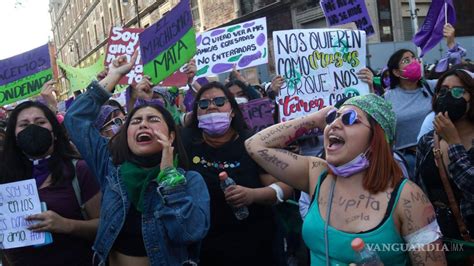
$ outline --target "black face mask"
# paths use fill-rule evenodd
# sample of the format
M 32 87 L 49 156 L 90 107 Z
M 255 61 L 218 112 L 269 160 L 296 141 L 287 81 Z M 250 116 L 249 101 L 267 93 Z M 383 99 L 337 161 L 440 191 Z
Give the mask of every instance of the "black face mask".
M 53 141 L 51 133 L 49 130 L 43 127 L 31 124 L 17 134 L 17 144 L 22 151 L 27 155 L 31 157 L 39 157 L 46 154 L 51 146 Z
M 435 107 L 434 109 L 435 113 L 443 112 L 443 113 L 447 111 L 449 117 L 452 122 L 458 121 L 467 111 L 467 101 L 462 97 L 458 99 L 452 96 L 451 92 L 447 92 L 447 93 L 439 95 L 435 103 Z

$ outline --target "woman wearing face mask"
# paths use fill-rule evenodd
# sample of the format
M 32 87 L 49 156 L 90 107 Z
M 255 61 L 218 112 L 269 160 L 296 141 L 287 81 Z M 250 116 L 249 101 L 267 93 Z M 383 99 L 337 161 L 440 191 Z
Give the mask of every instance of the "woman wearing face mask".
M 406 265 L 409 259 L 413 265 L 444 265 L 445 259 L 442 251 L 426 251 L 439 243 L 440 234 L 432 206 L 418 186 L 402 177 L 402 173 L 392 155 L 390 145 L 395 135 L 395 116 L 389 103 L 373 93 L 348 99 L 339 110 L 329 107 L 304 117 L 275 125 L 258 133 L 246 141 L 247 150 L 254 160 L 272 175 L 293 187 L 308 193 L 312 199 L 312 203 L 303 223 L 303 237 L 311 253 L 311 265 L 344 265 L 356 261 L 355 254 L 351 248 L 351 241 L 358 236 L 369 244 L 382 246 L 387 244 L 394 248 L 376 250 L 385 265 Z M 281 150 L 287 141 L 293 139 L 303 130 L 311 130 L 315 128 L 324 129 L 324 145 L 326 161 L 317 157 L 303 156 Z M 406 251 L 410 244 L 424 249 Z
M 116 134 L 117 134 L 123 124 L 126 117 L 124 113 L 122 112 L 120 108 L 113 106 L 107 105 L 103 105 L 101 108 L 100 113 L 95 122 L 94 127 L 98 129 L 103 137 L 110 139 Z
M 76 161 L 79 157 L 70 143 L 63 129 L 58 122 L 54 113 L 47 107 L 40 103 L 27 101 L 17 106 L 13 111 L 9 120 L 6 134 L 4 150 L 0 158 L 1 183 L 8 183 L 32 178 L 36 180 L 40 201 L 45 202 L 49 211 L 30 216 L 26 220 L 38 220 L 38 223 L 30 227 L 31 231 L 52 232 L 53 243 L 39 247 L 27 247 L 3 250 L 8 265 L 92 265 L 91 245 L 96 233 L 98 225 L 100 198 L 99 186 L 84 161 Z M 77 178 L 79 185 L 83 206 L 79 205 L 73 185 L 73 178 Z M 85 207 L 86 216 L 82 215 L 81 208 Z
M 390 82 L 390 86 L 383 97 L 392 104 L 397 120 L 395 143 L 395 149 L 400 151 L 408 165 L 410 179 L 414 177 L 415 160 L 417 139 L 418 134 L 424 119 L 431 111 L 431 102 L 436 80 L 422 80 L 422 73 L 423 69 L 419 60 L 412 51 L 406 49 L 402 49 L 395 52 L 389 59 L 387 65 L 389 73 Z M 443 31 L 448 48 L 452 48 L 456 45 L 454 28 L 450 25 L 446 24 Z
M 196 99 L 191 120 L 191 127 L 183 129 L 183 139 L 190 163 L 190 168 L 199 172 L 203 175 L 211 197 L 211 225 L 209 233 L 204 240 L 201 249 L 201 265 L 279 265 L 276 260 L 277 256 L 273 253 L 272 244 L 280 244 L 275 236 L 275 226 L 271 205 L 281 202 L 291 194 L 292 189 L 279 182 L 275 183 L 275 179 L 261 170 L 245 151 L 244 142 L 251 134 L 248 130 L 240 110 L 232 94 L 221 83 L 212 82 L 203 86 L 196 95 Z M 238 184 L 224 191 L 220 189 L 218 174 L 224 171 Z M 249 216 L 242 220 L 237 220 L 230 206 L 237 207 L 248 206 Z M 280 248 L 276 254 L 283 254 Z
M 242 81 L 238 80 L 234 80 L 225 84 L 225 88 L 227 89 L 233 94 L 237 104 L 241 104 L 246 103 L 249 101 L 260 98 L 259 94 L 258 93 L 252 86 L 248 86 L 243 83 Z
M 103 265 L 107 260 L 110 265 L 191 265 L 192 261 L 197 262 L 199 243 L 206 234 L 209 227 L 209 196 L 204 182 L 199 172 L 185 171 L 176 167 L 185 165 L 186 154 L 181 145 L 181 140 L 170 113 L 160 105 L 145 104 L 131 110 L 124 124 L 117 134 L 109 141 L 101 137 L 98 130 L 91 126 L 97 118 L 101 105 L 111 97 L 111 90 L 125 74 L 129 72 L 136 57 L 136 52 L 128 64 L 125 57 L 120 57 L 109 68 L 107 76 L 99 82 L 92 82 L 86 91 L 69 109 L 64 122 L 70 133 L 71 138 L 86 159 L 97 177 L 103 193 L 101 209 L 101 221 L 93 248 L 95 252 L 95 261 Z
M 449 204 L 448 197 L 439 174 L 439 167 L 443 171 L 445 170 L 450 181 L 450 185 L 455 195 L 455 200 L 459 206 L 463 220 L 472 237 L 474 237 L 474 150 L 472 146 L 474 138 L 474 93 L 474 74 L 466 70 L 456 69 L 447 72 L 441 76 L 436 87 L 436 93 L 433 99 L 433 109 L 436 114 L 434 122 L 434 130 L 423 136 L 418 144 L 417 159 L 417 181 L 425 190 L 430 200 L 436 208 L 443 235 L 448 238 L 461 239 L 460 230 Z M 433 150 L 435 146 L 435 135 L 439 136 L 439 147 L 443 165 L 435 162 Z

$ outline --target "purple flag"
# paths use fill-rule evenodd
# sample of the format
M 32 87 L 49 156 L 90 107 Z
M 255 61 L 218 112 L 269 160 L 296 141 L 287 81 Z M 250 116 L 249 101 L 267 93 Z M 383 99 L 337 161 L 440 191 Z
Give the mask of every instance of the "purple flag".
M 414 44 L 421 48 L 421 52 L 420 57 L 430 50 L 436 45 L 443 39 L 443 28 L 445 24 L 445 2 L 447 5 L 447 22 L 453 25 L 456 23 L 456 15 L 454 7 L 452 0 L 433 0 L 431 4 L 424 22 L 420 30 L 415 35 L 412 40 Z

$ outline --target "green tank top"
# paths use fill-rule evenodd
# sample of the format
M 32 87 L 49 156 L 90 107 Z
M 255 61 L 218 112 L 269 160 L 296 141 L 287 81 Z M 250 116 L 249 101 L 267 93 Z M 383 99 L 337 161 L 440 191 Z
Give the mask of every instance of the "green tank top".
M 338 230 L 331 226 L 328 226 L 329 254 L 330 265 L 347 265 L 356 261 L 355 253 L 351 247 L 351 241 L 355 238 L 359 237 L 367 244 L 375 245 L 375 250 L 385 265 L 406 265 L 409 258 L 405 248 L 399 243 L 405 243 L 395 227 L 393 217 L 393 213 L 399 199 L 400 194 L 407 180 L 407 178 L 401 182 L 389 216 L 385 221 L 374 229 L 366 232 L 358 233 L 349 233 Z M 321 178 L 327 174 L 326 170 L 320 175 L 314 196 L 314 200 L 311 205 L 308 213 L 303 223 L 302 234 L 305 242 L 310 251 L 312 266 L 319 266 L 326 265 L 325 242 L 324 230 L 326 222 L 322 219 L 317 201 L 319 193 L 320 184 L 322 183 Z

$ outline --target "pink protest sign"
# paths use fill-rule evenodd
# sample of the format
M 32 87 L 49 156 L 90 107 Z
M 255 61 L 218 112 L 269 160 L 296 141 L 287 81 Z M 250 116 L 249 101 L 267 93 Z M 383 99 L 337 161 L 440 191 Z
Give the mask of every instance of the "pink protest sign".
M 139 39 L 138 35 L 144 30 L 137 28 L 132 28 L 112 27 L 109 37 L 108 42 L 104 64 L 106 66 L 110 65 L 114 59 L 125 54 L 129 60 L 133 54 L 134 50 L 138 50 L 139 55 L 131 71 L 124 77 L 120 80 L 119 84 L 134 84 L 140 82 L 143 77 L 143 65 L 141 59 L 139 45 Z

